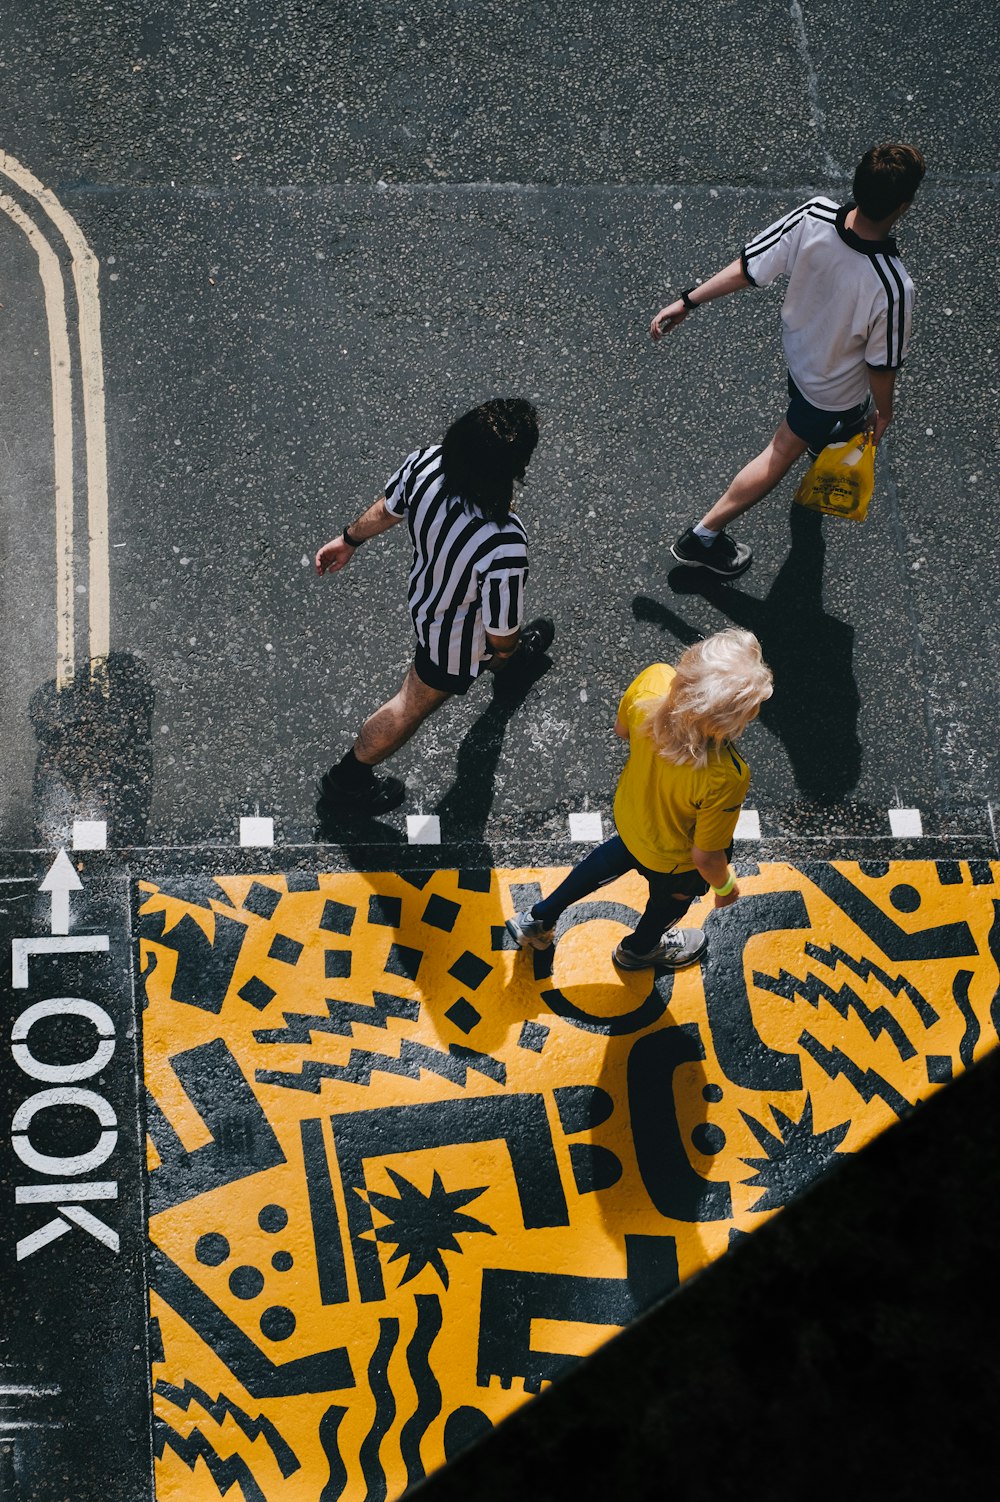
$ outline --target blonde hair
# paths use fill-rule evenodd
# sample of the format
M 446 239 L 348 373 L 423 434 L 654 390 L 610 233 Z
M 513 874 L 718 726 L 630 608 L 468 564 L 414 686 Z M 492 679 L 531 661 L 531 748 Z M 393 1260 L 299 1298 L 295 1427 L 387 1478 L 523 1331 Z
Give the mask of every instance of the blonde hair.
M 753 633 L 733 627 L 710 636 L 687 649 L 680 657 L 669 692 L 649 706 L 643 730 L 652 737 L 658 753 L 671 762 L 705 767 L 711 749 L 741 736 L 761 705 L 773 693 L 773 676 L 762 658 L 761 645 Z

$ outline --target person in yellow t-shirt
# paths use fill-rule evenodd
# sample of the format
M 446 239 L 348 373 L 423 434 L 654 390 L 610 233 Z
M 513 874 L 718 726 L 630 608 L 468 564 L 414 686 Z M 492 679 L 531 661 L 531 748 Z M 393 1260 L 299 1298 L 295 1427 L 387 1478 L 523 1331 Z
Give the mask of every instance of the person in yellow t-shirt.
M 589 854 L 548 897 L 508 919 L 505 926 L 520 948 L 546 949 L 555 942 L 555 923 L 567 907 L 630 870 L 639 870 L 649 883 L 649 901 L 636 927 L 614 950 L 613 961 L 626 971 L 657 965 L 675 969 L 699 961 L 708 943 L 701 928 L 675 926 L 695 898 L 713 889 L 716 908 L 736 902 L 740 892 L 728 863 L 735 827 L 750 781 L 749 768 L 732 746 L 772 694 L 772 673 L 763 660 L 759 642 L 751 632 L 733 628 L 717 633 L 685 650 L 675 668 L 663 663 L 650 665 L 632 681 L 619 703 L 614 732 L 629 744 L 629 756 L 619 780 L 613 809 L 617 833 Z

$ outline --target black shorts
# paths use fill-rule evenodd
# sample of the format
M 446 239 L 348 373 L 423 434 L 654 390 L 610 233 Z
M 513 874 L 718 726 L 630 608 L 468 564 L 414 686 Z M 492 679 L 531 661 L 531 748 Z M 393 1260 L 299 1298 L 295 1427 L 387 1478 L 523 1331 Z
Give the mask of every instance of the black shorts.
M 872 398 L 868 395 L 862 403 L 843 411 L 829 411 L 817 408 L 803 395 L 789 374 L 788 381 L 789 405 L 786 412 L 786 422 L 796 437 L 807 443 L 810 455 L 814 457 L 829 443 L 854 437 L 863 430 L 873 410 Z
M 418 677 L 427 687 L 450 694 L 464 695 L 476 680 L 473 675 L 454 675 L 433 662 L 426 648 L 418 643 L 415 650 L 413 665 Z

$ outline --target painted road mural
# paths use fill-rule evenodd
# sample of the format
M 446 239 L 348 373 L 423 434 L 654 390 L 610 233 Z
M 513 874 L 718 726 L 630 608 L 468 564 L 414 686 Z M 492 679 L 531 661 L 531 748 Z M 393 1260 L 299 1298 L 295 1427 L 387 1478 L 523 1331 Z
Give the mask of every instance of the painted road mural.
M 559 882 L 556 869 L 195 878 L 139 883 L 137 914 L 143 979 L 154 1425 L 157 1502 L 207 1502 L 240 1489 L 247 1502 L 347 1502 L 396 1497 L 733 1244 L 996 1045 L 1000 1018 L 1000 866 L 981 862 L 764 865 L 742 880 L 743 900 L 716 914 L 703 899 L 688 917 L 706 928 L 711 945 L 703 965 L 676 975 L 615 972 L 610 951 L 645 900 L 642 879 L 628 876 L 563 915 L 551 954 L 512 951 L 503 918 Z

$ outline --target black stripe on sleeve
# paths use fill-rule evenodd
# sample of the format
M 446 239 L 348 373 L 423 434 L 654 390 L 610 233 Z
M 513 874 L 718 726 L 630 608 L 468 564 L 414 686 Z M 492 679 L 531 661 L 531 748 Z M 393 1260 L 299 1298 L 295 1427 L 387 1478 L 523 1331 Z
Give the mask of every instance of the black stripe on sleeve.
M 521 614 L 521 576 L 513 573 L 510 577 L 510 590 L 509 623 L 508 630 L 512 632 L 519 627 Z
M 743 253 L 745 258 L 750 259 L 773 247 L 784 235 L 794 229 L 808 213 L 824 219 L 834 224 L 837 212 L 818 200 L 814 200 L 799 206 L 783 219 L 763 231 L 756 237 L 748 242 Z
M 488 614 L 492 630 L 498 634 L 505 634 L 501 629 L 502 618 L 501 581 L 493 576 L 490 580 L 489 609 Z
M 871 257 L 871 263 L 882 283 L 886 294 L 887 302 L 886 341 L 886 368 L 892 368 L 894 361 L 894 330 L 896 315 L 895 299 L 893 287 L 882 264 L 882 257 L 877 255 Z
M 906 291 L 904 282 L 897 266 L 891 257 L 886 257 L 886 265 L 898 289 L 897 331 L 896 340 L 896 352 L 894 364 L 897 366 L 902 365 L 905 335 L 906 317 Z

